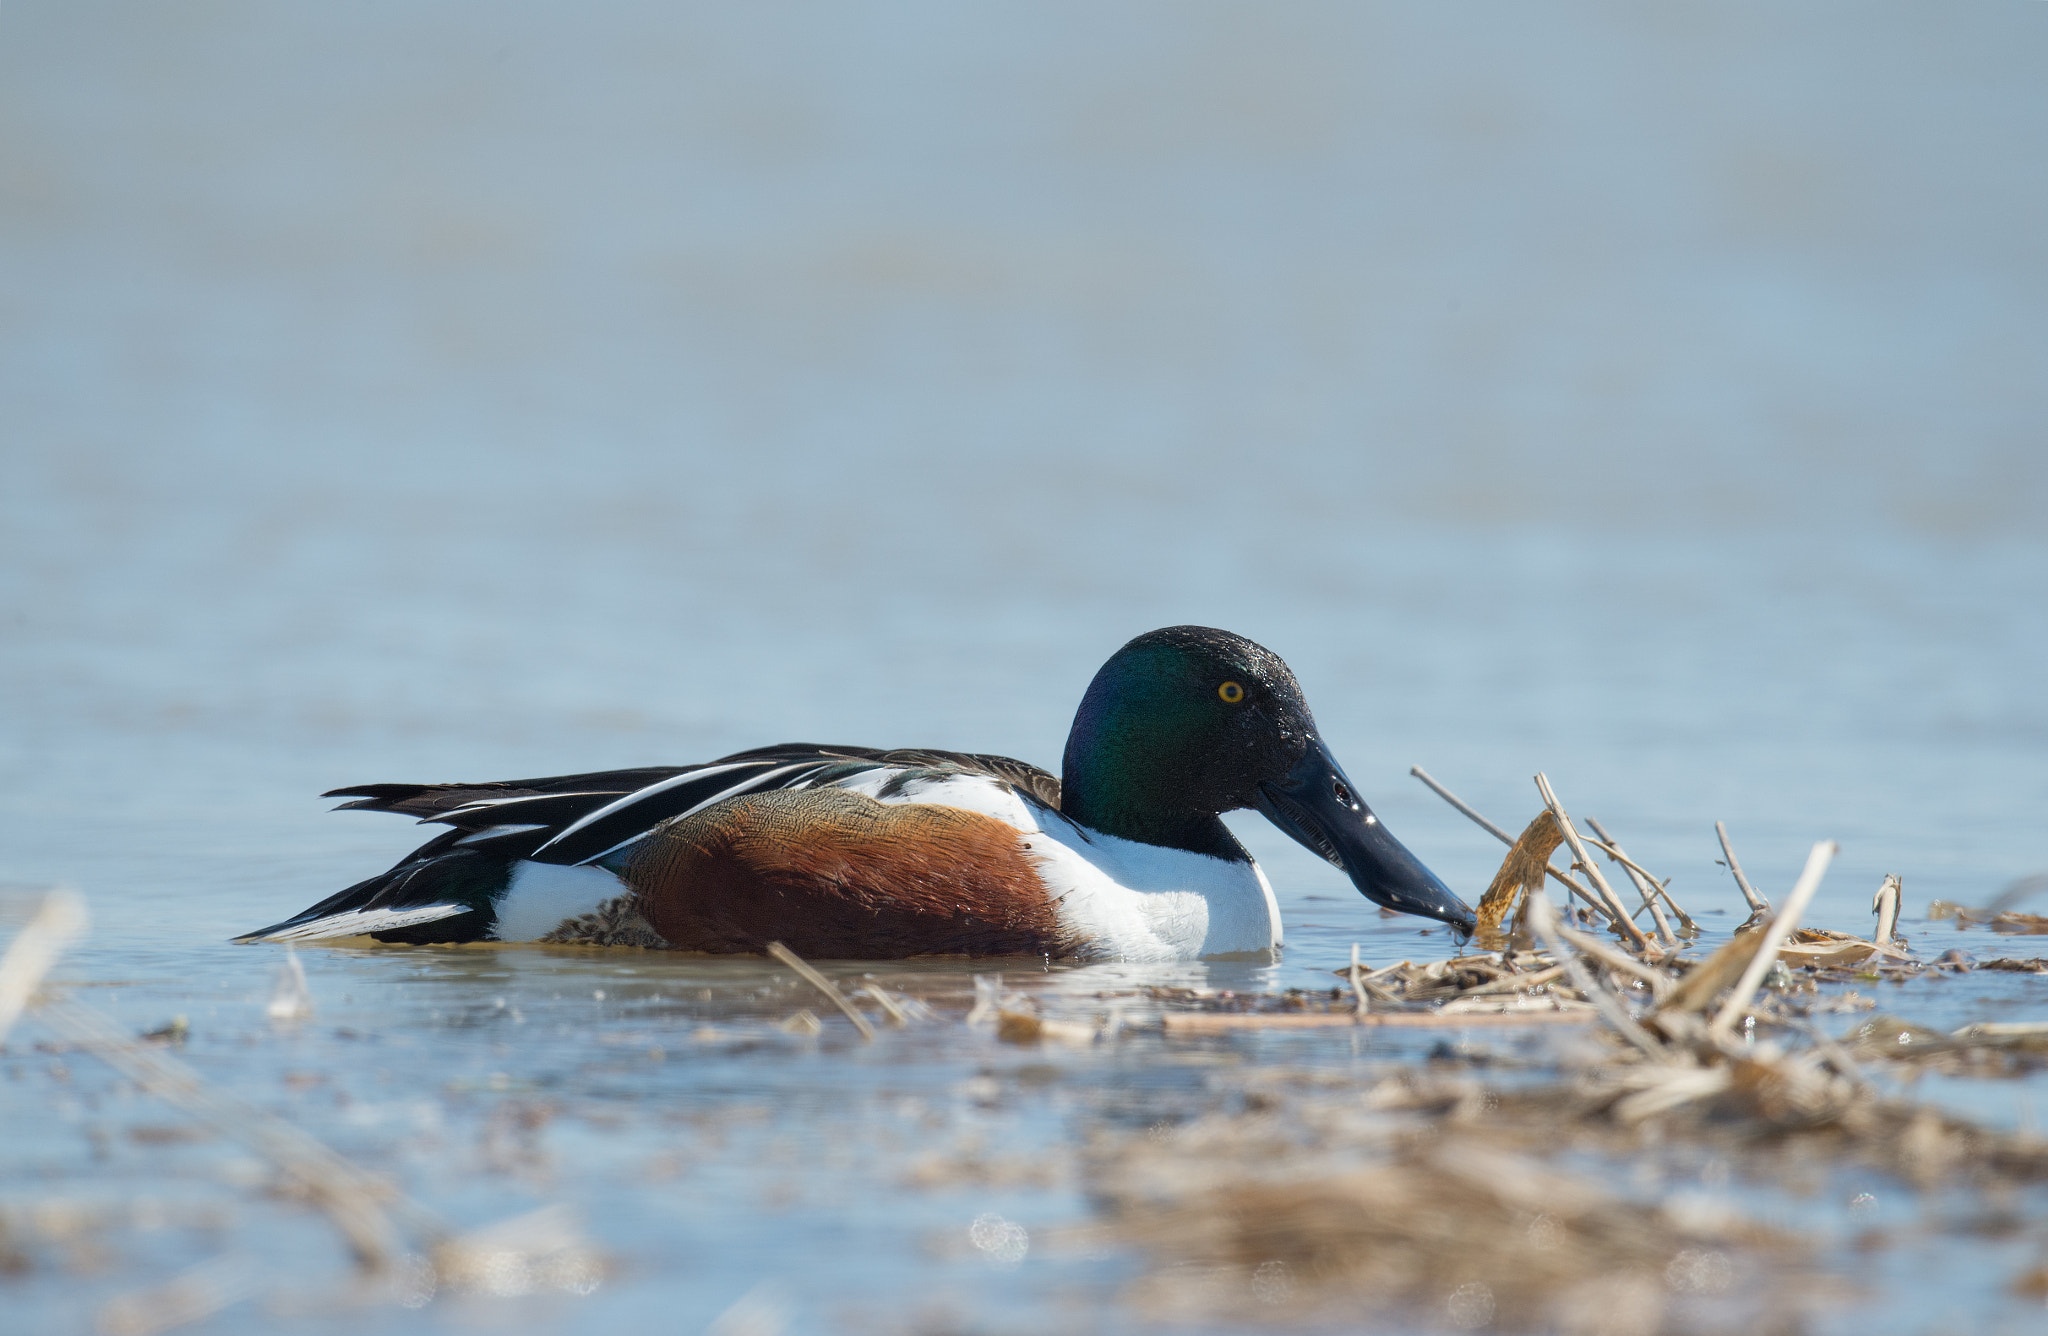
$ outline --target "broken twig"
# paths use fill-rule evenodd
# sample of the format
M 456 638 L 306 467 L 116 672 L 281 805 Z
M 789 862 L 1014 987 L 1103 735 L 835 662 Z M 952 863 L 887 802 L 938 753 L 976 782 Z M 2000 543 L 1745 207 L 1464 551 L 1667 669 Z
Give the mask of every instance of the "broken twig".
M 1511 848 L 1516 844 L 1515 838 L 1470 807 L 1418 765 L 1411 767 L 1411 774 L 1465 815 Z M 1543 871 L 1604 916 L 1609 912 L 1594 893 L 1563 872 L 1546 864 Z
M 1753 917 L 1771 912 L 1770 903 L 1755 890 L 1746 877 L 1732 848 L 1724 822 L 1717 821 L 1714 826 L 1725 857 L 1725 861 L 1749 907 Z
M 1599 841 L 1589 841 L 1621 866 L 1637 889 L 1657 928 L 1659 936 L 1666 946 L 1676 946 L 1677 940 L 1664 916 L 1658 902 L 1659 898 L 1669 899 L 1660 881 L 1629 857 L 1595 818 L 1587 817 L 1587 823 L 1599 837 Z
M 88 919 L 83 898 L 71 890 L 60 888 L 49 891 L 37 912 L 15 937 L 0 961 L 0 1043 L 6 1036 L 41 982 L 68 944 L 85 929 Z
M 1731 1031 L 1735 1020 L 1749 1005 L 1770 967 L 1777 959 L 1786 939 L 1811 901 L 1838 847 L 1834 841 L 1820 841 L 1813 846 L 1800 876 L 1783 907 L 1763 930 L 1762 941 L 1732 993 L 1711 1024 L 1710 1033 L 1724 1036 Z
M 779 941 L 767 943 L 766 952 L 791 969 L 826 996 L 851 1020 L 867 1042 L 875 1042 L 876 1033 L 872 1024 L 840 991 L 835 984 Z
M 1596 938 L 1569 929 L 1560 924 L 1557 929 L 1558 934 L 1581 952 L 1616 970 L 1641 980 L 1651 989 L 1652 997 L 1660 1001 L 1671 992 L 1674 984 L 1668 975 L 1633 958 Z
M 1458 797 L 1418 765 L 1413 765 L 1410 773 L 1464 815 L 1491 833 L 1503 843 L 1512 846 L 1516 841 L 1507 831 L 1493 823 Z
M 875 985 L 870 985 L 862 990 L 865 995 L 877 1002 L 890 1017 L 892 1025 L 897 1028 L 906 1028 L 910 1022 L 906 1009 L 883 989 Z
M 1546 896 L 1535 896 L 1529 900 L 1529 919 L 1532 928 L 1550 949 L 1554 958 L 1565 967 L 1574 987 L 1597 1009 L 1600 1017 L 1620 1035 L 1651 1058 L 1662 1058 L 1665 1054 L 1660 1044 L 1631 1017 L 1614 996 L 1601 987 L 1587 972 L 1559 935 L 1556 910 Z
M 1584 870 L 1607 905 L 1614 925 L 1639 952 L 1649 946 L 1648 937 L 1637 928 L 1600 870 L 1587 852 L 1581 839 L 1550 785 L 1545 775 L 1539 772 L 1535 777 L 1535 783 L 1548 808 L 1553 815 L 1580 868 Z
M 1902 895 L 1902 881 L 1896 874 L 1888 874 L 1873 899 L 1873 912 L 1878 916 L 1878 924 L 1872 940 L 1879 946 L 1895 946 L 1894 931 L 1900 908 Z

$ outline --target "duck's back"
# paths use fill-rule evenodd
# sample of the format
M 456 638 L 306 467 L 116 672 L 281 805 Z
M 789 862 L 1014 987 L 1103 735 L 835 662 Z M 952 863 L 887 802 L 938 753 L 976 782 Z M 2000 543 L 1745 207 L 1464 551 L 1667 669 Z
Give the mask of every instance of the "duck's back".
M 324 796 L 351 798 L 340 809 L 388 811 L 451 827 L 378 876 L 366 879 L 278 924 L 238 937 L 236 941 L 300 941 L 366 935 L 382 941 L 422 943 L 536 939 L 628 890 L 618 875 L 640 843 L 664 823 L 755 793 L 841 787 L 886 801 L 906 801 L 946 780 L 972 780 L 975 792 L 1057 808 L 1060 782 L 1049 773 L 1012 758 L 922 749 L 893 750 L 797 743 L 754 749 L 695 766 L 642 768 L 484 783 L 367 785 L 333 791 Z

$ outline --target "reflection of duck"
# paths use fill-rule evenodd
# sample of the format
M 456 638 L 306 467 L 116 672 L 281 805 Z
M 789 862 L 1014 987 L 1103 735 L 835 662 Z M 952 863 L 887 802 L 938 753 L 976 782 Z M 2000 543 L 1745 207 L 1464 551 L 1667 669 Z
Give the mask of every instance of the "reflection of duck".
M 1276 902 L 1263 875 L 1218 814 L 1254 806 L 1295 839 L 1343 869 L 1373 902 L 1470 928 L 1473 912 L 1393 838 L 1359 799 L 1321 739 L 1292 673 L 1274 653 L 1231 633 L 1185 625 L 1144 634 L 1120 649 L 1093 679 L 1067 741 L 1062 779 L 1010 758 L 948 752 L 784 744 L 703 764 L 479 784 L 373 785 L 331 793 L 358 799 L 344 807 L 398 812 L 454 827 L 382 874 L 238 941 L 299 941 L 360 935 L 406 943 L 536 940 L 622 896 L 676 950 L 758 952 L 774 939 L 817 958 L 1030 954 L 1158 960 L 1268 951 L 1282 940 Z

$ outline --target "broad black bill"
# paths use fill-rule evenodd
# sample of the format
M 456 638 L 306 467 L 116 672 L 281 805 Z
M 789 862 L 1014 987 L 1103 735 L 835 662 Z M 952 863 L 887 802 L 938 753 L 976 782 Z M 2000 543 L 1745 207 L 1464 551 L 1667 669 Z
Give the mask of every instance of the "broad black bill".
M 1260 783 L 1258 809 L 1281 830 L 1347 873 L 1365 898 L 1389 908 L 1440 920 L 1470 934 L 1476 923 L 1475 913 L 1390 834 L 1363 802 L 1321 740 L 1312 738 L 1306 754 L 1284 780 Z

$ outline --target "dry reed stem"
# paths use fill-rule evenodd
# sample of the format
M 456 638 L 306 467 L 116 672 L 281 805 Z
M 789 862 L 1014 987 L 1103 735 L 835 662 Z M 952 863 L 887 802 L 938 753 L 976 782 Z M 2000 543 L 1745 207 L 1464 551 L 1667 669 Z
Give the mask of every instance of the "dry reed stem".
M 1579 835 L 1543 773 L 1535 775 L 1535 783 L 1549 810 L 1553 814 L 1578 865 L 1586 874 L 1609 908 L 1614 925 L 1639 952 L 1649 946 L 1648 938 L 1635 925 L 1596 863 L 1587 852 Z
M 1718 838 L 1724 853 L 1725 861 L 1753 916 L 1769 912 L 1771 907 L 1768 901 L 1758 893 L 1748 881 L 1734 852 L 1724 822 L 1716 821 L 1715 827 Z
M 1756 928 L 1737 933 L 1682 976 L 1672 994 L 1659 1008 L 1659 1015 L 1695 1014 L 1703 1016 L 1722 991 L 1731 986 L 1740 978 L 1757 949 Z
M 1596 819 L 1589 816 L 1586 822 L 1600 839 L 1589 842 L 1621 866 L 1643 899 L 1643 906 L 1649 910 L 1660 938 L 1667 947 L 1675 946 L 1678 940 L 1663 915 L 1659 900 L 1660 895 L 1668 899 L 1660 882 L 1627 855 Z
M 1622 1037 L 1651 1057 L 1663 1057 L 1663 1048 L 1626 1011 L 1617 999 L 1600 987 L 1585 971 L 1559 935 L 1556 911 L 1546 896 L 1536 896 L 1529 901 L 1529 916 L 1531 927 L 1550 949 L 1555 959 L 1564 966 L 1574 986 L 1597 1010 L 1601 1018 Z
M 1350 948 L 1351 957 L 1348 976 L 1356 1000 L 1355 1015 L 1365 1016 L 1369 1010 L 1366 993 L 1362 980 L 1359 943 L 1353 941 Z
M 1896 944 L 1894 931 L 1901 906 L 1902 892 L 1902 881 L 1897 875 L 1887 874 L 1873 900 L 1873 912 L 1878 916 L 1878 924 L 1872 939 L 1879 945 L 1888 947 Z
M 1556 929 L 1561 937 L 1584 954 L 1591 956 L 1609 967 L 1643 980 L 1651 988 L 1653 998 L 1660 1001 L 1672 991 L 1674 984 L 1669 975 L 1651 967 L 1596 939 L 1560 925 Z
M 898 1002 L 879 986 L 870 985 L 862 990 L 864 994 L 877 1002 L 889 1016 L 892 1025 L 897 1028 L 906 1028 L 909 1023 L 908 1013 Z
M 1413 765 L 1410 773 L 1456 809 L 1504 843 L 1511 846 L 1516 842 L 1512 836 L 1467 804 L 1418 765 Z
M 2048 874 L 2036 874 L 2018 879 L 2007 887 L 1984 911 L 1991 916 L 1996 916 L 2007 911 L 2030 895 L 2048 888 Z
M 0 962 L 0 1043 L 4 1040 L 49 970 L 67 947 L 88 926 L 89 918 L 83 898 L 67 888 L 49 890 L 35 914 L 14 938 Z
M 1710 1034 L 1724 1037 L 1731 1032 L 1735 1019 L 1748 1006 L 1770 967 L 1777 959 L 1786 937 L 1793 929 L 1811 901 L 1838 847 L 1834 841 L 1820 841 L 1813 846 L 1799 878 L 1784 905 L 1764 930 L 1762 941 L 1731 995 L 1711 1023 Z
M 1471 807 L 1417 765 L 1411 767 L 1411 774 L 1462 813 L 1507 845 L 1513 846 L 1516 839 Z M 1604 916 L 1610 912 L 1594 893 L 1555 867 L 1545 864 L 1544 872 Z
M 852 1022 L 867 1042 L 874 1042 L 877 1036 L 872 1023 L 840 991 L 829 979 L 777 940 L 766 945 L 767 953 L 792 970 L 832 1001 Z

